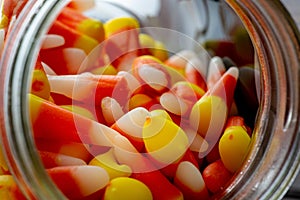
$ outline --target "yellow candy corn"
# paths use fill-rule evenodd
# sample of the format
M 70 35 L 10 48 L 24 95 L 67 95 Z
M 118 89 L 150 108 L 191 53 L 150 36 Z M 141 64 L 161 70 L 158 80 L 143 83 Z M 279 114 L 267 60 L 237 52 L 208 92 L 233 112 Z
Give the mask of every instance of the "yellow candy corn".
M 137 200 L 142 200 L 140 199 L 147 200 L 151 200 L 153 199 L 152 194 L 149 188 L 143 183 L 142 182 L 132 178 L 122 177 L 118 178 L 113 179 L 107 187 L 104 196 L 103 200 L 117 200 L 124 199 Z
M 188 147 L 189 142 L 187 137 L 183 130 L 173 122 L 166 118 L 159 116 L 152 116 L 146 119 L 143 129 L 143 138 L 145 145 L 147 151 L 153 158 L 162 163 L 169 164 L 174 162 L 181 158 L 185 152 Z

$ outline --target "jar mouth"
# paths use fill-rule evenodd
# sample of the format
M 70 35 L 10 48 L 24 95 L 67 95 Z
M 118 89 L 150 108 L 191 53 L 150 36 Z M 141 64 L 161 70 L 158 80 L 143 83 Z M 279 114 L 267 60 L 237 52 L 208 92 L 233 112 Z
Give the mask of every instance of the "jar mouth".
M 227 2 L 235 11 L 248 31 L 255 48 L 255 69 L 258 69 L 260 78 L 255 79 L 258 94 L 259 108 L 252 137 L 251 149 L 242 167 L 235 175 L 232 181 L 224 191 L 215 197 L 221 199 L 254 197 L 271 198 L 282 197 L 287 190 L 289 183 L 296 175 L 299 170 L 296 161 L 299 155 L 296 150 L 300 140 L 297 135 L 298 129 L 298 98 L 299 91 L 294 92 L 294 88 L 298 88 L 298 78 L 299 61 L 293 42 L 300 40 L 294 36 L 286 42 L 277 41 L 282 34 L 286 38 L 294 32 L 285 20 L 283 26 L 271 21 L 270 16 L 277 19 L 273 11 L 267 10 L 271 8 L 282 12 L 282 6 L 276 3 L 269 5 L 262 2 L 252 3 L 244 2 L 238 3 L 228 0 Z M 31 73 L 41 46 L 43 37 L 47 32 L 50 26 L 66 3 L 61 1 L 53 2 L 45 1 L 38 3 L 28 3 L 27 8 L 20 18 L 20 22 L 16 23 L 16 27 L 11 34 L 17 36 L 8 36 L 8 46 L 4 51 L 1 64 L 7 68 L 2 70 L 1 81 L 3 85 L 0 90 L 5 94 L 1 104 L 10 119 L 1 122 L 2 142 L 5 149 L 14 149 L 10 152 L 6 152 L 8 161 L 17 178 L 22 177 L 26 179 L 19 182 L 26 194 L 41 197 L 45 194 L 54 198 L 63 198 L 62 194 L 51 181 L 45 171 L 36 149 L 30 125 L 28 102 L 28 89 L 31 81 Z M 36 188 L 44 188 L 33 195 L 26 191 L 28 182 Z M 256 7 L 267 12 L 261 17 L 257 17 Z M 149 28 L 144 32 L 157 32 L 157 28 Z M 282 30 L 276 33 L 276 28 L 287 29 L 287 34 Z M 276 160 L 273 156 L 277 154 L 282 155 L 282 158 Z M 276 148 L 276 144 L 282 147 L 283 153 Z M 282 52 L 284 47 L 288 47 L 288 53 Z M 270 187 L 271 193 L 262 194 Z M 197 42 L 193 41 L 191 46 L 198 46 Z M 281 167 L 284 172 L 279 172 L 277 166 Z M 261 177 L 264 173 L 269 180 Z M 288 164 L 284 164 L 283 159 L 287 159 Z M 170 31 L 169 34 L 161 34 L 171 37 Z M 32 166 L 26 161 L 31 160 Z M 202 29 L 201 34 L 207 34 Z M 286 137 L 281 135 L 291 133 Z M 283 138 L 286 138 L 286 142 L 282 142 Z M 203 51 L 202 46 L 198 52 Z M 205 52 L 203 57 L 208 57 Z M 4 77 L 3 73 L 10 76 Z M 293 155 L 288 155 L 289 150 Z M 166 29 L 160 29 L 163 33 Z M 175 35 L 180 33 L 173 31 Z M 179 48 L 172 52 L 178 52 Z M 207 27 L 205 23 L 202 28 Z M 256 188 L 259 192 L 256 195 Z M 186 41 L 181 42 L 186 45 Z M 292 66 L 290 71 L 288 66 Z M 291 172 L 287 172 L 289 167 Z M 274 181 L 273 185 L 269 181 Z

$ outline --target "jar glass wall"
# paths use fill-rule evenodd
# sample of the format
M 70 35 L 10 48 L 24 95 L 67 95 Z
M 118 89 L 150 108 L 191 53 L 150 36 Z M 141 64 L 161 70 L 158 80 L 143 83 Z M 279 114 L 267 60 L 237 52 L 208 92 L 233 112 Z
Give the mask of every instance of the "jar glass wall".
M 176 36 L 181 35 L 176 29 L 202 43 L 212 39 L 232 39 L 231 33 L 238 26 L 243 25 L 249 34 L 255 51 L 255 67 L 259 72 L 259 77 L 256 84 L 259 88 L 259 107 L 257 115 L 255 114 L 255 124 L 253 130 L 250 150 L 242 167 L 235 174 L 224 190 L 211 198 L 221 199 L 281 199 L 288 189 L 299 170 L 299 110 L 299 34 L 290 16 L 279 2 L 270 2 L 260 1 L 250 2 L 245 0 L 235 1 L 228 0 L 219 2 L 204 1 L 198 4 L 193 1 L 181 2 L 183 9 L 191 9 L 187 18 L 182 18 L 179 23 L 172 21 L 172 16 L 166 17 L 166 12 L 158 13 L 158 17 L 164 16 L 164 21 L 157 18 L 146 18 L 135 13 L 122 5 L 108 4 L 130 16 L 138 17 L 142 25 L 146 26 L 146 22 L 176 31 Z M 10 28 L 1 58 L 1 92 L 3 96 L 0 101 L 2 110 L 1 117 L 1 134 L 3 150 L 10 170 L 22 191 L 28 198 L 37 199 L 62 199 L 63 195 L 47 175 L 39 156 L 33 136 L 28 105 L 28 91 L 30 87 L 33 69 L 44 38 L 53 22 L 68 1 L 54 0 L 56 1 L 29 1 L 15 22 Z M 211 22 L 211 15 L 215 14 L 213 9 L 219 9 L 218 24 L 221 32 L 215 32 L 215 24 Z M 196 28 L 191 30 L 190 26 L 181 26 L 185 21 L 194 17 Z M 98 14 L 95 10 L 89 10 L 87 14 L 94 17 Z M 169 50 L 174 54 L 179 50 L 172 46 Z M 204 14 L 199 14 L 195 8 L 202 9 Z M 104 5 L 107 1 L 98 1 Z M 103 21 L 103 15 L 99 18 Z M 112 14 L 114 17 L 117 12 Z

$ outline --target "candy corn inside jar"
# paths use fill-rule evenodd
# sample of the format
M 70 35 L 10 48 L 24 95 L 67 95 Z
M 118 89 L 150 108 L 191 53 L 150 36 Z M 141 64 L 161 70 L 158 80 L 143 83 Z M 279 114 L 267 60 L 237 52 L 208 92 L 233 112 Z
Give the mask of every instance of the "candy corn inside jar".
M 261 199 L 282 199 L 299 171 L 299 67 L 299 35 L 290 16 L 279 2 L 271 1 L 187 1 L 127 1 L 77 0 L 69 1 L 59 0 L 17 1 L 3 0 L 2 5 L 1 38 L 1 102 L 0 199 L 93 199 L 114 200 L 125 199 L 136 200 Z

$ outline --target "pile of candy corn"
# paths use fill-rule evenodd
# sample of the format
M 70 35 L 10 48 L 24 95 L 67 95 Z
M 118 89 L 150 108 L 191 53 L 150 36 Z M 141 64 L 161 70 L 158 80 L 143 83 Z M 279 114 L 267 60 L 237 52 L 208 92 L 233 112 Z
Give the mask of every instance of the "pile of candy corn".
M 244 116 L 244 111 L 240 112 L 241 99 L 248 95 L 238 91 L 252 88 L 246 83 L 253 76 L 241 79 L 241 75 L 254 75 L 253 68 L 237 66 L 247 63 L 247 59 L 238 59 L 237 65 L 231 60 L 224 59 L 222 54 L 218 54 L 219 49 L 224 48 L 222 43 L 207 43 L 207 48 L 214 53 L 211 59 L 204 61 L 200 59 L 196 52 L 189 50 L 183 50 L 170 55 L 164 44 L 148 34 L 140 32 L 139 21 L 130 17 L 122 17 L 103 22 L 85 15 L 78 9 L 78 5 L 73 1 L 63 9 L 52 25 L 44 39 L 32 76 L 32 82 L 28 97 L 33 136 L 41 159 L 50 177 L 68 199 L 161 199 L 165 200 L 180 199 L 208 199 L 225 189 L 236 172 L 241 168 L 249 150 L 254 119 Z M 24 198 L 16 185 L 2 156 L 0 156 L 0 187 L 0 197 L 8 196 L 15 200 Z M 209 62 L 208 68 L 202 63 Z

